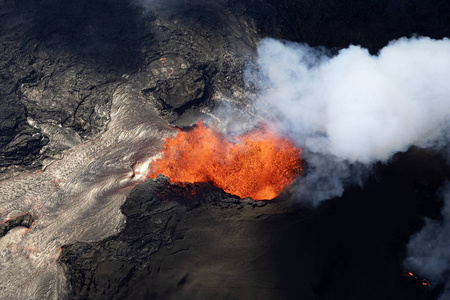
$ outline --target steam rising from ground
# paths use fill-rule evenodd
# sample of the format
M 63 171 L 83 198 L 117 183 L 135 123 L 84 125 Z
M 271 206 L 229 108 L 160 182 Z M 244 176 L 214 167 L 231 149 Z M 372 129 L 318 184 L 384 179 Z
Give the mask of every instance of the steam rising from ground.
M 433 220 L 427 219 L 425 227 L 410 240 L 407 250 L 408 257 L 404 263 L 407 268 L 413 270 L 420 275 L 429 279 L 435 284 L 440 283 L 445 283 L 445 289 L 440 298 L 441 300 L 449 299 L 450 295 L 450 183 L 447 183 L 442 190 L 444 202 L 444 207 L 442 211 L 442 219 L 438 220 Z
M 303 157 L 307 164 L 307 172 L 299 181 L 298 195 L 299 199 L 316 205 L 322 201 L 342 194 L 346 185 L 357 183 L 362 184 L 374 162 L 386 162 L 395 153 L 405 151 L 411 146 L 449 148 L 450 133 L 450 39 L 434 40 L 428 38 L 403 38 L 390 43 L 375 56 L 359 46 L 351 46 L 338 52 L 334 57 L 326 50 L 293 43 L 285 43 L 271 39 L 264 39 L 259 46 L 256 66 L 247 70 L 248 84 L 259 91 L 254 103 L 260 115 L 273 120 L 278 129 L 292 137 L 303 150 Z M 413 237 L 408 246 L 408 257 L 405 262 L 406 267 L 435 283 L 444 282 L 447 287 L 441 299 L 450 298 L 450 184 L 443 191 L 445 202 L 441 221 L 428 220 L 423 230 Z
M 402 38 L 389 44 L 373 57 L 368 51 L 358 46 L 351 46 L 342 50 L 335 56 L 330 56 L 325 49 L 316 49 L 303 44 L 285 43 L 271 39 L 264 39 L 259 46 L 256 68 L 247 70 L 247 80 L 261 91 L 255 101 L 256 107 L 269 118 L 274 119 L 278 128 L 295 139 L 296 143 L 304 149 L 303 155 L 309 168 L 300 185 L 299 192 L 302 200 L 318 203 L 322 200 L 341 195 L 346 183 L 363 182 L 363 178 L 372 163 L 387 160 L 397 152 L 407 150 L 412 144 L 420 147 L 443 146 L 449 139 L 450 99 L 450 40 L 433 40 L 429 38 Z

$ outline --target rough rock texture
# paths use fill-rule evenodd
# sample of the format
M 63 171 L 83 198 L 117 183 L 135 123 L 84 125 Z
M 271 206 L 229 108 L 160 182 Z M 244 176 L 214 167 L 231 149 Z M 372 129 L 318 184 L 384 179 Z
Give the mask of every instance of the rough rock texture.
M 450 6 L 448 1 L 391 1 L 225 0 L 219 1 L 19 0 L 0 0 L 0 179 L 9 177 L 21 171 L 34 170 L 63 155 L 65 150 L 101 134 L 108 124 L 112 94 L 125 84 L 154 104 L 171 123 L 180 127 L 190 125 L 200 117 L 207 117 L 220 101 L 244 101 L 243 67 L 250 62 L 259 38 L 267 36 L 328 47 L 335 51 L 350 44 L 360 44 L 375 53 L 392 39 L 415 34 L 439 38 L 450 35 Z M 314 210 L 291 204 L 289 196 L 270 203 L 236 199 L 208 185 L 182 187 L 170 186 L 163 178 L 135 187 L 122 210 L 127 217 L 127 225 L 123 233 L 98 243 L 76 243 L 63 248 L 60 262 L 66 269 L 72 299 L 237 299 L 434 299 L 438 290 L 431 291 L 402 277 L 401 263 L 404 257 L 404 246 L 411 234 L 421 229 L 423 216 L 437 216 L 440 204 L 434 196 L 436 190 L 449 173 L 434 154 L 413 149 L 396 157 L 389 166 L 381 166 L 364 190 L 354 189 Z M 225 95 L 216 98 L 216 91 Z
M 440 202 L 435 197 L 435 192 L 450 173 L 438 155 L 412 149 L 406 153 L 397 155 L 390 166 L 379 166 L 375 176 L 368 182 L 363 190 L 356 188 L 348 191 L 339 199 L 330 200 L 317 209 L 309 209 L 290 202 L 287 194 L 273 201 L 238 200 L 206 184 L 182 187 L 170 185 L 161 178 L 136 187 L 130 195 L 122 209 L 127 218 L 127 225 L 122 233 L 103 242 L 91 244 L 78 243 L 63 248 L 60 262 L 65 264 L 72 288 L 70 298 L 77 299 L 249 299 L 432 299 L 437 295 L 416 281 L 411 281 L 403 275 L 401 265 L 404 255 L 404 246 L 411 234 L 420 229 L 423 223 L 422 216 L 439 216 Z
M 29 212 L 25 214 L 17 217 L 3 222 L 0 225 L 0 237 L 2 237 L 7 234 L 10 230 L 16 227 L 23 226 L 27 228 L 31 228 L 34 222 L 35 221 L 33 217 Z
M 139 58 L 138 43 L 133 41 L 133 33 L 143 34 L 134 20 L 133 12 L 124 4 L 109 6 L 100 2 L 82 1 L 78 2 L 62 1 L 1 1 L 0 6 L 0 43 L 2 47 L 0 62 L 1 77 L 0 88 L 1 105 L 8 108 L 1 111 L 1 171 L 6 172 L 15 169 L 34 169 L 40 167 L 44 158 L 55 158 L 64 150 L 83 140 L 90 139 L 102 132 L 109 119 L 109 109 L 111 93 L 118 84 L 123 71 L 136 69 Z M 61 136 L 56 142 L 53 133 L 56 129 Z
M 299 0 L 295 1 L 227 0 L 218 1 L 102 0 L 90 1 L 22 0 L 14 1 L 2 0 L 0 7 L 0 178 L 9 177 L 21 170 L 34 170 L 61 156 L 62 152 L 75 144 L 98 136 L 108 123 L 111 96 L 115 88 L 140 69 L 147 68 L 160 62 L 166 65 L 165 73 L 154 75 L 160 77 L 141 91 L 152 100 L 156 99 L 164 113 L 175 124 L 181 126 L 191 123 L 200 116 L 198 112 L 208 113 L 215 102 L 215 91 L 228 91 L 229 95 L 243 101 L 242 67 L 247 63 L 260 37 L 268 36 L 337 49 L 353 44 L 360 44 L 375 53 L 392 39 L 415 34 L 439 38 L 450 35 L 450 9 L 447 1 L 367 1 L 351 0 L 335 2 Z
M 237 200 L 207 184 L 183 187 L 172 186 L 162 178 L 157 181 L 149 181 L 133 190 L 130 196 L 133 200 L 126 203 L 123 208 L 123 212 L 127 217 L 127 224 L 123 234 L 110 238 L 103 242 L 92 244 L 77 243 L 64 250 L 65 254 L 61 258 L 61 262 L 66 264 L 67 272 L 71 277 L 70 281 L 73 286 L 71 298 L 91 298 L 120 299 L 131 297 L 133 293 L 141 293 L 130 287 L 129 289 L 129 280 L 140 285 L 141 275 L 150 272 L 151 264 L 150 256 L 163 248 L 173 248 L 175 240 L 183 238 L 181 233 L 176 232 L 177 225 L 187 212 L 205 203 L 220 201 L 235 203 Z
M 128 1 L 23 1 L 4 1 L 0 3 L 0 43 L 2 47 L 0 54 L 0 158 L 0 178 L 10 177 L 16 170 L 35 169 L 60 156 L 63 151 L 81 142 L 98 136 L 108 123 L 112 93 L 133 74 L 145 69 L 152 78 L 149 83 L 143 77 L 142 93 L 152 101 L 156 101 L 162 112 L 173 122 L 192 107 L 197 108 L 188 114 L 195 115 L 200 104 L 207 108 L 213 106 L 214 89 L 227 90 L 243 86 L 242 67 L 246 57 L 256 45 L 257 37 L 254 27 L 228 10 L 220 10 L 213 4 L 204 6 L 187 4 L 181 1 L 171 4 L 156 2 L 147 7 Z

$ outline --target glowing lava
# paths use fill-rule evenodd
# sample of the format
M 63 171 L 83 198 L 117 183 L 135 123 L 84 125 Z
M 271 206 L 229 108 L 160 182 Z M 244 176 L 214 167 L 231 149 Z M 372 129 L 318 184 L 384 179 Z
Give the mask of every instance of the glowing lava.
M 299 175 L 301 168 L 300 149 L 297 149 L 291 141 L 278 135 L 264 126 L 259 129 L 238 137 L 231 141 L 215 129 L 207 127 L 199 121 L 198 126 L 189 132 L 180 132 L 175 138 L 169 137 L 162 148 L 162 157 L 151 163 L 149 177 L 154 179 L 159 174 L 166 175 L 171 183 L 178 182 L 190 183 L 210 181 L 216 186 L 227 192 L 243 198 L 250 197 L 255 200 L 272 199 L 276 196 Z

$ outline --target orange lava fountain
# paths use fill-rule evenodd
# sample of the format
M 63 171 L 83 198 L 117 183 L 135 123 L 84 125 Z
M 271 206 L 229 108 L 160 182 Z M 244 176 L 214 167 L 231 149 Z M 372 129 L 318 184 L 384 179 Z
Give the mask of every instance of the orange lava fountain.
M 273 131 L 264 126 L 260 129 L 238 137 L 231 141 L 226 138 L 214 128 L 210 128 L 204 125 L 199 121 L 198 126 L 189 132 L 180 132 L 175 138 L 169 137 L 163 146 L 161 158 L 154 161 L 150 164 L 150 178 L 155 178 L 159 173 L 168 177 L 171 183 L 178 182 L 189 183 L 210 181 L 216 186 L 231 194 L 237 195 L 242 198 L 249 197 L 255 200 L 273 199 L 298 176 L 301 170 L 300 150 L 295 147 L 292 141 L 278 135 Z

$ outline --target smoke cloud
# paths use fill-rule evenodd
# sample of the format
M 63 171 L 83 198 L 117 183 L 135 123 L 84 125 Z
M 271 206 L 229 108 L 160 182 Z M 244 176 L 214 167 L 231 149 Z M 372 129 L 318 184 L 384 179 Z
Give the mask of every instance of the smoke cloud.
M 414 235 L 411 239 L 407 247 L 407 258 L 404 263 L 405 267 L 416 272 L 423 277 L 430 279 L 434 284 L 441 283 L 445 283 L 445 290 L 439 299 L 449 299 L 450 295 L 450 183 L 447 183 L 442 190 L 442 194 L 444 201 L 444 207 L 441 213 L 443 217 L 439 220 L 426 219 L 426 224 L 421 231 Z
M 258 89 L 258 95 L 254 100 L 255 107 L 265 119 L 272 119 L 280 130 L 294 139 L 298 145 L 304 149 L 303 155 L 307 163 L 307 171 L 300 184 L 299 193 L 302 200 L 316 204 L 325 199 L 341 195 L 347 184 L 362 183 L 372 164 L 380 161 L 385 162 L 395 153 L 405 151 L 412 145 L 423 147 L 444 147 L 449 139 L 450 99 L 450 43 L 449 39 L 438 40 L 422 37 L 393 41 L 374 56 L 359 46 L 350 46 L 333 55 L 325 49 L 268 39 L 262 40 L 258 48 L 256 65 L 246 71 L 247 84 Z

